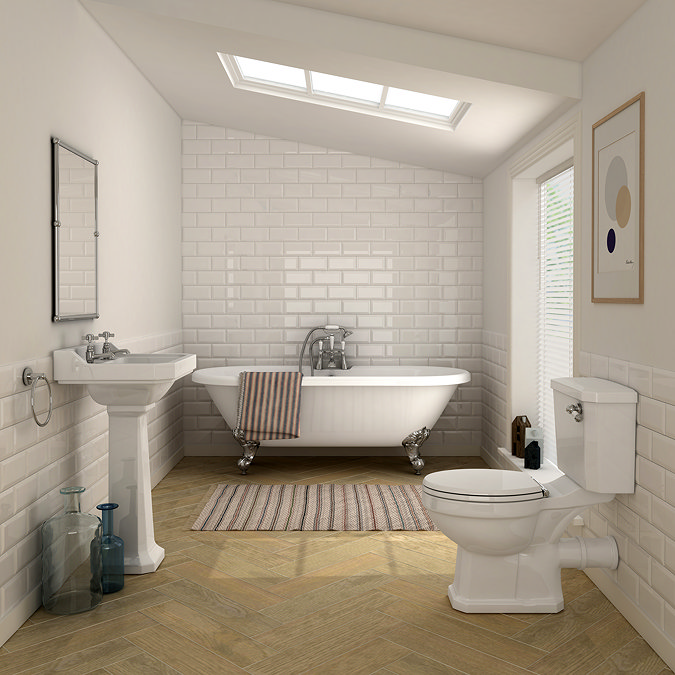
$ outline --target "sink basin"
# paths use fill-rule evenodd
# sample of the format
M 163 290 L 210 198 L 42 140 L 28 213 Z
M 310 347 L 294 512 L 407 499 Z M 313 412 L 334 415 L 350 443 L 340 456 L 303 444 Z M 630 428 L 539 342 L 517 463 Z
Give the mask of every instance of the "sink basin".
M 151 477 L 148 434 L 148 414 L 154 404 L 162 398 L 176 380 L 192 372 L 196 366 L 196 356 L 192 354 L 137 354 L 121 355 L 114 359 L 87 363 L 85 346 L 54 351 L 54 379 L 62 384 L 84 384 L 90 396 L 99 403 L 106 406 L 109 420 L 108 434 L 109 486 L 108 501 L 118 504 L 119 508 L 115 516 L 120 536 L 124 542 L 124 568 L 126 574 L 141 574 L 154 572 L 164 557 L 164 550 L 155 542 L 151 494 Z
M 84 384 L 93 399 L 103 405 L 150 405 L 160 400 L 176 380 L 192 372 L 196 367 L 196 356 L 192 354 L 135 354 L 123 355 L 110 360 L 102 360 L 91 363 L 86 362 L 84 346 L 54 351 L 54 379 L 62 384 Z

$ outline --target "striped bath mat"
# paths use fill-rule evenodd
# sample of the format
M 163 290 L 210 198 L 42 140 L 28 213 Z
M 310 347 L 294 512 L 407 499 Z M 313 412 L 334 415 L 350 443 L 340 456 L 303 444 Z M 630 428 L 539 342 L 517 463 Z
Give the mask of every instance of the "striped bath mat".
M 198 518 L 192 526 L 193 530 L 312 530 L 335 531 L 405 530 L 437 530 L 423 506 L 421 486 L 403 485 L 332 484 L 300 485 L 218 484 L 215 488 Z

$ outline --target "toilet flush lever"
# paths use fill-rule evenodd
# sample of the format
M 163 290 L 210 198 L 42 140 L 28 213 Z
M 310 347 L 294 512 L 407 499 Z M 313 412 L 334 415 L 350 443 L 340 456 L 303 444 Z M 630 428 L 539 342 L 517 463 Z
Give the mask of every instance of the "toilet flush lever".
M 570 414 L 576 422 L 581 422 L 583 419 L 583 412 L 582 407 L 580 403 L 571 404 L 566 407 L 566 412 Z

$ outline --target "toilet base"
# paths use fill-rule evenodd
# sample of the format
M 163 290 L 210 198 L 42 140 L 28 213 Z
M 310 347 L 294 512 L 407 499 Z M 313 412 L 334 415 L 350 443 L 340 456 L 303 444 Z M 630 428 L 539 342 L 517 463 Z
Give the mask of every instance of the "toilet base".
M 468 598 L 460 595 L 456 589 L 454 583 L 448 587 L 448 596 L 453 608 L 464 613 L 557 613 L 565 607 L 562 597 L 558 598 L 552 596 L 545 598 L 496 598 L 484 599 Z
M 550 545 L 531 546 L 523 552 L 505 556 L 490 556 L 471 553 L 458 546 L 455 577 L 448 589 L 448 595 L 453 608 L 466 613 L 555 613 L 561 611 L 564 606 L 558 557 L 551 555 L 555 547 Z
M 472 553 L 458 546 L 454 582 L 448 587 L 448 596 L 454 609 L 467 613 L 557 613 L 564 608 L 561 580 L 561 567 L 583 568 L 598 567 L 615 568 L 618 564 L 618 550 L 615 540 L 611 537 L 584 539 L 579 537 L 563 540 L 554 544 L 548 543 L 530 546 L 520 553 L 504 556 L 491 556 Z

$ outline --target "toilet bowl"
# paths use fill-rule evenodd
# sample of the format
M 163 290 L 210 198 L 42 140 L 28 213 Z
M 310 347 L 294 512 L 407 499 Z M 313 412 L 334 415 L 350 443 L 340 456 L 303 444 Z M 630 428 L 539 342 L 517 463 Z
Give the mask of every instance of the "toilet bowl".
M 550 472 L 547 482 L 535 480 L 535 471 L 527 472 L 490 469 L 460 469 L 427 474 L 423 482 L 423 501 L 430 517 L 440 530 L 457 544 L 457 558 L 454 579 L 447 592 L 454 608 L 466 612 L 558 612 L 564 607 L 560 568 L 618 567 L 617 544 L 612 537 L 592 538 L 561 538 L 572 519 L 591 506 L 612 500 L 617 492 L 632 492 L 634 487 L 635 427 L 636 392 L 618 384 L 595 378 L 564 378 L 553 382 L 560 470 Z
M 466 612 L 559 612 L 564 606 L 559 568 L 616 567 L 618 563 L 618 549 L 612 537 L 587 540 L 582 538 L 560 539 L 561 535 L 574 517 L 590 506 L 611 500 L 613 495 L 587 492 L 563 475 L 551 483 L 541 484 L 525 472 L 482 469 L 438 471 L 424 478 L 423 500 L 430 517 L 441 531 L 456 543 L 458 548 L 454 583 L 449 586 L 448 592 L 453 608 Z

